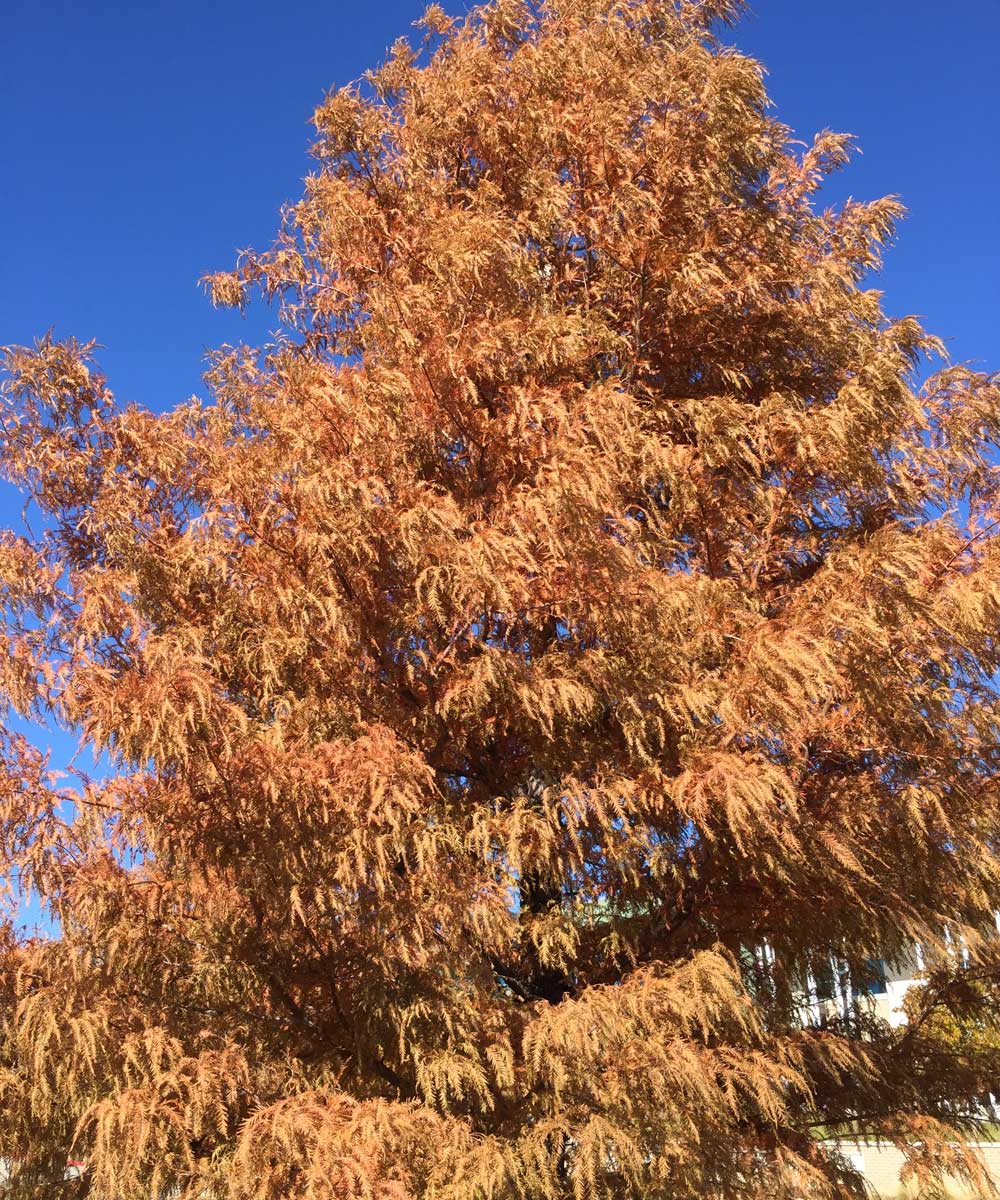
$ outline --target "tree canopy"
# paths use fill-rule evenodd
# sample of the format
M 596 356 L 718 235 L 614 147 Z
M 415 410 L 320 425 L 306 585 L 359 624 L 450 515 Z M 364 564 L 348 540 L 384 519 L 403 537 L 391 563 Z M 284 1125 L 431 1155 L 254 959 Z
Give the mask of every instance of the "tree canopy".
M 239 307 L 259 295 L 279 308 L 283 330 L 269 346 L 219 349 L 205 374 L 209 395 L 161 415 L 115 402 L 88 346 L 52 338 L 6 351 L 0 465 L 41 519 L 0 539 L 4 707 L 73 730 L 112 764 L 102 777 L 61 784 L 26 740 L 8 728 L 1 745 L 0 841 L 9 894 L 0 951 L 0 1153 L 12 1163 L 11 1196 L 263 1200 L 648 1200 L 853 1196 L 861 1184 L 821 1136 L 842 1127 L 897 1142 L 929 1187 L 936 1171 L 978 1169 L 956 1143 L 998 1055 L 979 1043 L 956 1066 L 920 1016 L 896 1031 L 857 1011 L 804 1025 L 803 989 L 831 955 L 863 972 L 867 960 L 964 941 L 981 1006 L 992 1004 L 997 891 L 1000 554 L 997 381 L 951 364 L 914 317 L 890 317 L 870 279 L 902 208 L 894 197 L 822 211 L 816 193 L 849 156 L 850 138 L 826 131 L 803 149 L 770 110 L 759 65 L 720 41 L 739 6 L 726 0 L 495 0 L 454 21 L 435 6 L 378 70 L 327 97 L 316 111 L 315 168 L 269 249 L 208 280 L 214 301 Z M 27 891 L 41 898 L 57 935 L 18 933 L 16 902 Z M 78 1181 L 62 1180 L 68 1158 L 87 1164 Z

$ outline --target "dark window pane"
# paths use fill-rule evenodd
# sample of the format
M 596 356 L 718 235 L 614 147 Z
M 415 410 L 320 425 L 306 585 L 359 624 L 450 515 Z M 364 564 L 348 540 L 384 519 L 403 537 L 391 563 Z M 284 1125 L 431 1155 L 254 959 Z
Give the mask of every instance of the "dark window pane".
M 884 994 L 887 990 L 885 967 L 883 959 L 868 959 L 864 966 L 861 978 L 852 980 L 852 994 L 856 997 L 860 995 L 871 995 Z

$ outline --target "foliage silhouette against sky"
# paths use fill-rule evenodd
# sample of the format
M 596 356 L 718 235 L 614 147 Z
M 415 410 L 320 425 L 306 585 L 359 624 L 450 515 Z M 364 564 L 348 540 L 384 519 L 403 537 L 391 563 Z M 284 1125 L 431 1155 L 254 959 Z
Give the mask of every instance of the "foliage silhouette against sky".
M 63 936 L 26 940 L 0 924 L 0 1146 L 15 1165 L 14 1197 L 66 1196 L 65 1161 L 83 1158 L 93 1200 L 138 1200 L 150 1194 L 233 1200 L 640 1200 L 860 1196 L 859 1178 L 820 1144 L 817 1130 L 848 1127 L 893 1141 L 920 1177 L 979 1167 L 955 1143 L 1000 1072 L 992 1042 L 945 1061 L 929 1017 L 964 987 L 966 1008 L 995 1013 L 1000 761 L 1000 381 L 957 366 L 918 384 L 913 368 L 961 327 L 957 358 L 995 353 L 976 318 L 938 301 L 973 285 L 929 263 L 989 192 L 969 151 L 968 94 L 983 29 L 964 13 L 919 56 L 920 7 L 895 15 L 892 44 L 874 53 L 877 10 L 809 30 L 784 16 L 804 94 L 834 77 L 854 105 L 778 109 L 810 146 L 790 151 L 753 61 L 719 48 L 708 28 L 729 0 L 497 0 L 455 23 L 435 6 L 421 23 L 424 57 L 401 42 L 364 90 L 331 93 L 316 110 L 316 167 L 272 248 L 229 267 L 219 236 L 267 246 L 257 222 L 296 187 L 248 98 L 302 89 L 305 61 L 261 19 L 187 31 L 177 18 L 84 25 L 69 73 L 49 50 L 52 113 L 29 146 L 54 179 L 25 199 L 67 293 L 24 270 L 24 317 L 109 345 L 99 359 L 123 407 L 75 340 L 7 353 L 0 468 L 48 514 L 43 536 L 0 539 L 3 695 L 21 714 L 48 707 L 118 758 L 122 771 L 76 795 L 72 814 L 22 737 L 1 738 L 0 835 L 6 868 L 42 895 Z M 937 969 L 909 1026 L 893 1029 L 862 1005 L 802 1028 L 807 985 L 837 956 L 858 981 L 877 954 L 897 961 L 918 940 Z M 261 339 L 273 312 L 213 321 L 176 267 L 192 276 L 214 266 L 213 299 L 239 308 L 248 293 L 280 294 L 287 336 L 268 352 L 217 352 L 206 406 L 184 360 L 189 340 Z M 904 288 L 887 273 L 888 302 L 863 285 L 892 234 L 908 179 L 886 142 L 910 147 L 910 205 L 944 210 Z M 134 96 L 109 159 L 90 106 L 103 104 L 109 46 Z M 866 137 L 857 99 L 876 87 L 884 139 L 820 197 L 821 179 L 845 161 L 848 129 Z M 874 69 L 891 58 L 933 82 L 894 119 L 902 82 Z M 22 108 L 38 105 L 29 39 L 21 38 Z M 949 77 L 941 69 L 959 29 L 969 48 Z M 979 989 L 949 948 L 963 940 Z M 322 42 L 316 22 L 302 21 L 300 44 Z
M 294 197 L 308 164 L 309 116 L 325 90 L 349 81 L 371 66 L 422 11 L 422 0 L 383 0 L 379 4 L 301 2 L 276 7 L 264 2 L 160 3 L 125 8 L 112 0 L 86 5 L 11 0 L 5 7 L 4 68 L 0 75 L 1 226 L 8 231 L 0 274 L 0 344 L 28 344 L 51 326 L 56 335 L 99 340 L 101 364 L 120 398 L 160 412 L 203 390 L 201 375 L 204 352 L 225 342 L 262 343 L 278 321 L 258 299 L 245 314 L 212 309 L 197 281 L 208 271 L 227 267 L 235 249 L 268 244 L 279 206 Z M 825 126 L 854 133 L 862 153 L 825 185 L 831 202 L 899 193 L 909 213 L 879 275 L 893 314 L 916 313 L 945 340 L 953 358 L 994 366 L 1000 358 L 997 313 L 1000 242 L 995 232 L 1000 160 L 994 151 L 1000 91 L 994 53 L 1000 34 L 1000 4 L 985 1 L 943 8 L 932 0 L 848 0 L 836 6 L 792 0 L 759 0 L 730 37 L 737 46 L 764 62 L 776 110 L 804 142 Z M 60 731 L 23 726 L 59 767 L 71 761 L 77 743 Z M 0 482 L 0 525 L 18 524 L 22 500 Z M 87 772 L 101 769 L 87 753 L 74 762 Z
M 268 244 L 279 205 L 297 196 L 311 133 L 306 122 L 325 91 L 359 76 L 421 12 L 419 1 L 236 3 L 231 0 L 126 6 L 107 0 L 85 5 L 8 0 L 3 34 L 0 223 L 7 233 L 0 275 L 0 343 L 26 343 L 49 328 L 102 342 L 101 360 L 120 397 L 160 411 L 201 389 L 200 360 L 205 349 L 242 338 L 254 344 L 276 321 L 258 304 L 243 322 L 237 315 L 212 311 L 196 283 L 205 272 L 228 266 L 234 249 Z M 945 7 L 931 0 L 845 0 L 835 5 L 786 0 L 757 0 L 730 39 L 764 63 L 777 111 L 805 142 L 824 127 L 855 133 L 863 153 L 828 184 L 832 199 L 899 194 L 911 212 L 881 276 L 893 313 L 916 312 L 946 340 L 956 357 L 997 361 L 996 285 L 1000 260 L 995 229 L 1000 180 L 995 129 L 1000 100 L 994 53 L 1000 34 L 1000 5 L 984 0 Z

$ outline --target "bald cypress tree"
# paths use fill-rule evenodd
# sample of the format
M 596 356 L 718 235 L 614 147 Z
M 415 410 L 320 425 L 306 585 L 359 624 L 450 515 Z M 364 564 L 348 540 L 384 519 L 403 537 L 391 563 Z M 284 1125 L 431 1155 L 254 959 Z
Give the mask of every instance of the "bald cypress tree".
M 205 376 L 211 397 L 160 415 L 116 404 L 86 345 L 50 340 L 7 351 L 0 463 L 45 519 L 0 541 L 6 706 L 71 729 L 114 764 L 109 776 L 68 791 L 14 732 L 3 738 L 0 842 L 11 889 L 38 893 L 59 935 L 29 940 L 10 922 L 0 945 L 0 1149 L 13 1165 L 12 1195 L 261 1200 L 581 1200 L 850 1196 L 860 1184 L 822 1138 L 842 1130 L 895 1141 L 921 1177 L 977 1167 L 956 1143 L 998 1063 L 990 1046 L 949 1056 L 928 1032 L 969 969 L 989 981 L 996 951 L 983 934 L 997 897 L 998 387 L 955 365 L 918 382 L 941 347 L 912 317 L 890 318 L 869 281 L 901 210 L 894 198 L 821 211 L 815 193 L 848 156 L 849 139 L 827 131 L 801 154 L 768 108 L 759 65 L 715 40 L 737 7 L 722 0 L 496 0 L 455 22 L 435 7 L 381 67 L 316 110 L 315 168 L 270 249 L 209 280 L 215 302 L 241 306 L 260 294 L 279 308 L 284 332 L 271 346 L 220 349 Z M 804 1028 L 806 984 L 833 955 L 861 975 L 869 958 L 902 955 L 916 939 L 943 964 L 903 1030 L 882 1025 L 860 1003 Z M 968 968 L 948 959 L 946 937 L 965 944 Z M 986 1007 L 996 990 L 983 983 L 961 994 Z M 87 1167 L 72 1185 L 61 1178 L 71 1156 Z

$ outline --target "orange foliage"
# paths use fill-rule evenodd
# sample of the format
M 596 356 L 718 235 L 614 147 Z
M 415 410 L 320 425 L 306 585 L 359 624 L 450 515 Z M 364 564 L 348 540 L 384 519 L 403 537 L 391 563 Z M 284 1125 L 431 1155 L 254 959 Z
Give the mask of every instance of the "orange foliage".
M 806 1031 L 797 1020 L 805 974 L 831 952 L 852 963 L 963 935 L 981 971 L 997 878 L 998 386 L 954 366 L 917 387 L 915 364 L 941 349 L 912 318 L 890 319 L 866 281 L 901 210 L 893 198 L 820 213 L 813 202 L 825 174 L 845 162 L 849 139 L 825 132 L 801 155 L 768 110 L 759 67 L 712 35 L 739 7 L 724 0 L 494 0 L 458 22 L 431 8 L 416 47 L 400 41 L 382 67 L 317 110 L 316 167 L 272 248 L 209 280 L 216 302 L 243 306 L 255 290 L 279 305 L 285 333 L 270 347 L 219 350 L 206 377 L 212 398 L 161 415 L 116 406 L 85 345 L 49 340 L 7 352 L 0 465 L 45 514 L 41 531 L 0 540 L 4 619 L 0 688 L 10 709 L 55 720 L 112 758 L 113 776 L 68 793 L 14 733 L 3 740 L 0 843 L 11 889 L 40 895 L 61 936 L 0 941 L 0 1152 L 16 1162 L 12 1196 L 277 1200 L 458 1200 L 846 1196 L 858 1182 L 816 1134 L 847 1122 L 903 1144 L 921 1177 L 976 1164 L 945 1145 L 983 1082 L 972 1066 L 945 1070 L 916 1025 L 897 1033 L 859 1016 Z M 61 1181 L 70 1154 L 89 1164 L 77 1183 Z M 747 964 L 767 944 L 766 977 Z

